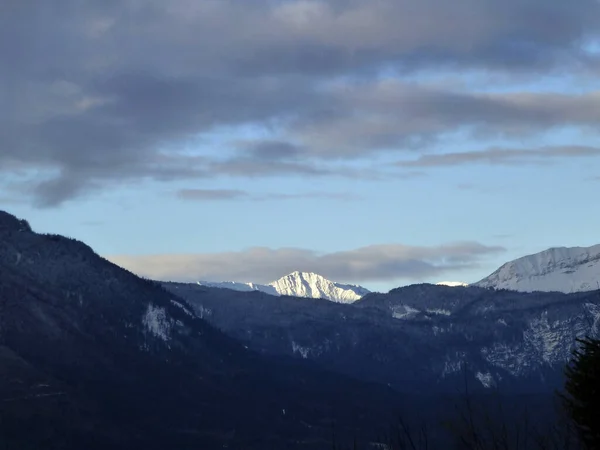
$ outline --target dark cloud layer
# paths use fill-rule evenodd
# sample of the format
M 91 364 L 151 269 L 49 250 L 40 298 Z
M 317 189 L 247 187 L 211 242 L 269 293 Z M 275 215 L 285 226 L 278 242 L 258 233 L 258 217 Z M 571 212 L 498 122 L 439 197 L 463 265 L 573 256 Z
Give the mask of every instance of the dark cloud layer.
M 457 0 L 362 1 L 354 0 L 291 0 L 277 3 L 265 0 L 80 1 L 64 0 L 58 5 L 33 1 L 6 2 L 0 6 L 0 99 L 0 175 L 29 169 L 33 183 L 29 192 L 40 206 L 50 206 L 118 184 L 150 179 L 160 181 L 201 179 L 219 176 L 330 176 L 344 172 L 334 166 L 339 159 L 361 158 L 378 152 L 426 147 L 458 129 L 479 135 L 506 136 L 542 133 L 557 126 L 594 127 L 600 122 L 599 94 L 510 93 L 489 94 L 395 81 L 379 81 L 375 76 L 383 70 L 406 74 L 429 70 L 467 71 L 474 70 L 511 74 L 582 73 L 598 69 L 598 56 L 587 51 L 585 44 L 599 38 L 600 4 L 594 0 Z M 232 138 L 230 152 L 221 157 L 180 151 L 198 137 L 228 127 L 234 130 L 239 126 L 258 126 L 278 137 L 242 143 Z
M 504 248 L 496 246 L 487 246 L 474 242 L 460 242 L 436 247 L 421 247 L 396 244 L 376 245 L 351 250 L 321 254 L 311 250 L 294 248 L 271 249 L 260 247 L 237 252 L 210 254 L 129 256 L 122 255 L 109 257 L 110 260 L 139 274 L 157 279 L 187 281 L 209 280 L 220 281 L 247 281 L 267 283 L 296 270 L 316 272 L 335 281 L 383 281 L 400 280 L 417 281 L 476 268 L 484 258 L 502 252 Z

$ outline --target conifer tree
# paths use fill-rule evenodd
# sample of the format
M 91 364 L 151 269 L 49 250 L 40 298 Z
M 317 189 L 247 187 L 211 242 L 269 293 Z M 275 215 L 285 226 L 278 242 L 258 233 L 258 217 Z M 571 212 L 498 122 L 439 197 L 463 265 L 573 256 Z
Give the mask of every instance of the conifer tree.
M 566 370 L 566 376 L 565 393 L 562 397 L 567 410 L 575 425 L 586 448 L 590 450 L 600 450 L 600 339 L 585 338 L 578 340 L 579 346 L 574 352 L 572 360 Z

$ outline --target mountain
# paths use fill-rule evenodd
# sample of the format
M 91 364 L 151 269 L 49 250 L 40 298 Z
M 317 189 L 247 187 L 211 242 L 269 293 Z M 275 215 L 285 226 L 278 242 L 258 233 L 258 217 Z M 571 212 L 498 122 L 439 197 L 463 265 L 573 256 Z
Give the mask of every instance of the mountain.
M 600 289 L 600 244 L 590 247 L 563 247 L 551 248 L 545 251 L 520 258 L 505 264 L 489 276 L 474 284 L 474 286 L 499 289 L 505 289 L 525 292 L 542 291 L 548 292 L 553 291 L 568 293 L 573 292 L 589 291 Z
M 600 323 L 599 292 L 561 293 L 525 293 L 469 287 L 453 287 L 422 284 L 395 289 L 386 294 L 369 294 L 353 304 L 339 304 L 319 299 L 301 299 L 284 296 L 277 298 L 259 292 L 241 293 L 183 284 L 169 283 L 165 287 L 188 302 L 198 314 L 231 336 L 244 342 L 248 347 L 264 354 L 293 356 L 299 359 L 313 361 L 328 369 L 365 380 L 389 385 L 398 391 L 428 394 L 460 392 L 464 386 L 463 368 L 467 368 L 472 389 L 485 392 L 497 387 L 504 393 L 544 394 L 549 396 L 562 385 L 564 368 L 576 344 L 576 339 L 587 335 L 598 336 Z
M 331 425 L 334 421 L 341 435 L 372 441 L 403 400 L 389 388 L 356 380 L 283 355 L 261 355 L 210 325 L 195 313 L 196 308 L 153 281 L 143 279 L 99 257 L 89 246 L 70 238 L 34 233 L 28 223 L 0 210 L 0 440 L 3 448 L 36 449 L 160 449 L 164 448 L 195 449 L 331 448 Z
M 263 292 L 270 295 L 276 296 L 280 295 L 274 287 L 270 285 L 266 285 L 253 283 L 235 282 L 228 281 L 220 282 L 200 281 L 196 283 L 201 286 L 206 286 L 214 288 L 225 289 L 233 290 L 243 292 L 249 292 L 256 291 Z
M 480 398 L 495 398 L 495 387 L 504 395 L 518 395 L 517 404 L 530 409 L 536 417 L 547 410 L 577 337 L 599 334 L 600 316 L 597 292 L 561 293 L 525 293 L 469 287 L 414 285 L 379 294 L 368 294 L 350 305 L 320 299 L 274 296 L 259 291 L 241 292 L 192 284 L 162 283 L 143 279 L 99 257 L 89 246 L 70 238 L 34 233 L 28 223 L 0 211 L 0 441 L 4 449 L 138 449 L 246 449 L 281 448 L 318 450 L 332 448 L 332 430 L 350 446 L 355 437 L 359 448 L 382 448 L 377 436 L 388 434 L 390 422 L 400 415 L 420 422 L 420 415 L 437 414 L 442 402 L 452 402 L 468 380 L 470 392 Z M 448 448 L 447 440 L 441 445 L 428 448 Z
M 300 272 L 296 271 L 275 281 L 271 284 L 276 290 L 281 295 L 300 297 L 321 298 L 340 303 L 350 303 L 359 299 L 370 292 L 366 289 L 360 286 L 336 283 L 329 280 L 317 274 L 308 272 Z
M 283 295 L 288 296 L 311 298 L 320 298 L 340 303 L 350 303 L 356 301 L 371 292 L 360 286 L 339 283 L 333 282 L 315 273 L 296 271 L 266 285 L 252 283 L 230 282 L 208 282 L 202 281 L 197 284 L 210 287 L 230 289 L 243 292 L 258 291 L 271 295 L 279 296 Z
M 442 281 L 435 284 L 437 285 L 453 287 L 463 287 L 468 286 L 468 283 L 461 282 L 455 281 Z

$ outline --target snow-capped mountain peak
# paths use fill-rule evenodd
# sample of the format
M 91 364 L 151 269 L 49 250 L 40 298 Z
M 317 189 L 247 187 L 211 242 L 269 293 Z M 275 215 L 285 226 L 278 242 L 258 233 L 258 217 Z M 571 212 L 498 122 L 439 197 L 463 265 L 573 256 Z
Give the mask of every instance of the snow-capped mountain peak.
M 269 284 L 274 287 L 280 295 L 286 295 L 299 297 L 322 298 L 337 302 L 348 303 L 354 302 L 370 292 L 366 289 L 360 286 L 339 283 L 333 282 L 316 273 L 295 271 Z
M 568 293 L 600 289 L 600 244 L 589 247 L 556 247 L 534 254 L 522 257 L 503 265 L 493 273 L 474 285 L 480 287 L 511 290 L 527 292 L 538 291 L 555 291 Z
M 263 284 L 236 282 L 215 282 L 201 281 L 197 284 L 212 287 L 230 289 L 240 291 L 258 291 L 277 296 L 282 296 L 280 295 L 313 298 L 321 298 L 342 303 L 351 303 L 359 299 L 370 292 L 370 291 L 360 286 L 333 282 L 320 275 L 310 272 L 295 271 L 276 280 L 268 284 Z

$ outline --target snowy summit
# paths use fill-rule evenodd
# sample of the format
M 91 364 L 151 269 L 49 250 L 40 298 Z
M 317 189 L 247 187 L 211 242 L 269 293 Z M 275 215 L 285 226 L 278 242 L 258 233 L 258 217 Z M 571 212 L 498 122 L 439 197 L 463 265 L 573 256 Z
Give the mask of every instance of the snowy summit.
M 590 247 L 562 247 L 552 248 L 536 254 L 526 256 L 507 263 L 502 266 L 496 271 L 473 285 L 480 287 L 512 290 L 525 292 L 542 291 L 547 292 L 554 291 L 568 293 L 600 289 L 600 244 Z
M 340 303 L 351 303 L 361 298 L 371 292 L 361 286 L 337 283 L 329 280 L 320 275 L 310 272 L 304 272 L 296 271 L 268 284 L 261 284 L 237 282 L 215 282 L 201 281 L 197 284 L 210 287 L 223 288 L 241 291 L 252 291 L 257 290 L 271 295 L 282 296 L 280 295 L 311 298 L 321 298 Z
M 454 287 L 464 287 L 468 286 L 468 283 L 457 281 L 440 281 L 442 282 L 437 282 L 436 285 Z

